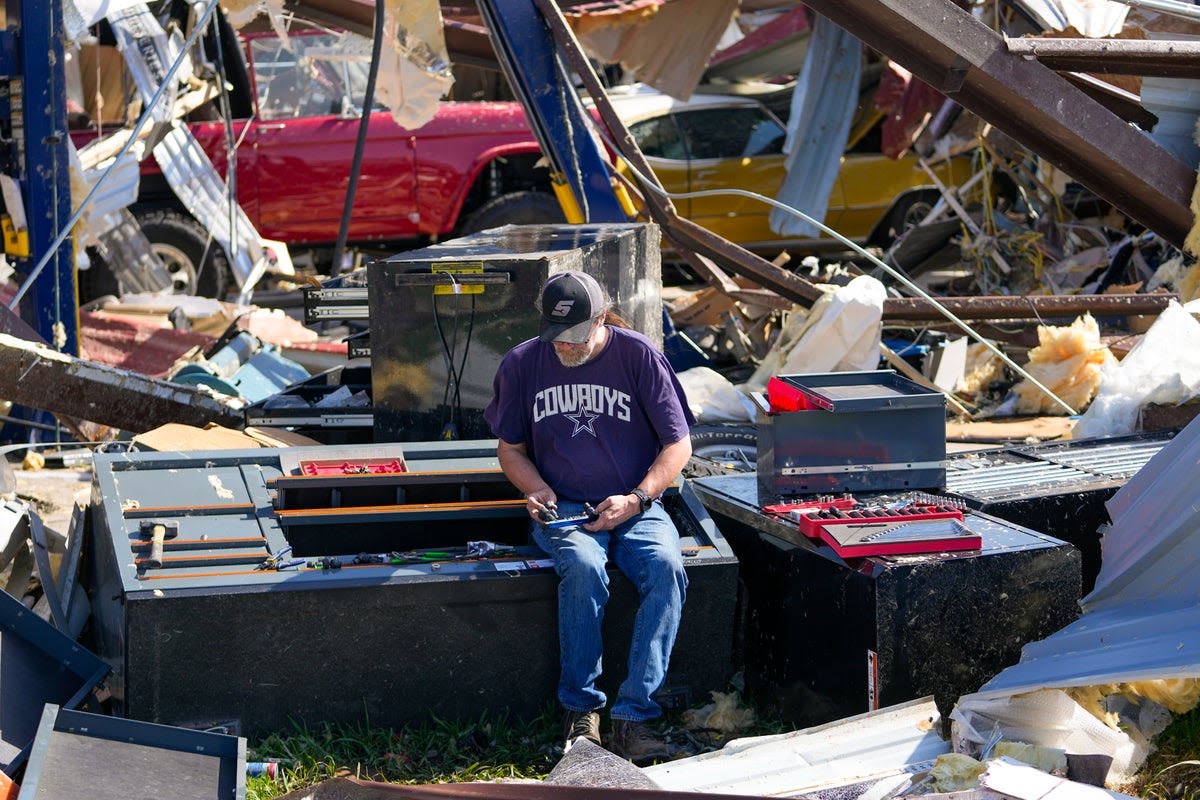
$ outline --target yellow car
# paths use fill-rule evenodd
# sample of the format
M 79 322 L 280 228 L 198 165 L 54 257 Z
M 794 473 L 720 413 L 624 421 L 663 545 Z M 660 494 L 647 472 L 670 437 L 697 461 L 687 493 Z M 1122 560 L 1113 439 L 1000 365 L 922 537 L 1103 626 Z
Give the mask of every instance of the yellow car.
M 774 199 L 785 177 L 785 125 L 759 101 L 743 96 L 697 94 L 684 101 L 641 87 L 618 87 L 609 91 L 610 100 L 667 192 L 674 194 L 719 189 L 743 189 Z M 830 194 L 825 224 L 859 244 L 885 244 L 907 225 L 919 221 L 941 195 L 912 155 L 894 161 L 877 152 L 856 152 L 852 149 L 843 154 L 840 174 Z M 771 231 L 769 224 L 770 205 L 740 194 L 672 200 L 680 215 L 747 249 L 769 256 L 784 250 L 802 251 L 845 246 L 832 237 L 784 239 Z M 971 158 L 962 155 L 933 167 L 945 186 L 958 186 L 972 174 Z

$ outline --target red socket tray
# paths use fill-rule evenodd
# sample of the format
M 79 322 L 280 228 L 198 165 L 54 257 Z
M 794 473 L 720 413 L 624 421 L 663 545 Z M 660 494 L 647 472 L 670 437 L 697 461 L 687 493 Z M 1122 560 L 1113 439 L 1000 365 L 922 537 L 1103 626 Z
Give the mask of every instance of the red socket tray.
M 767 506 L 764 512 L 796 521 L 800 531 L 809 538 L 827 543 L 842 557 L 928 553 L 941 551 L 979 549 L 982 538 L 963 524 L 963 514 L 960 509 L 946 504 L 912 502 L 897 506 L 882 506 L 865 504 L 851 498 Z
M 329 476 L 363 474 L 390 474 L 403 473 L 407 471 L 406 465 L 401 459 L 360 459 L 350 460 L 340 459 L 303 461 L 299 462 L 300 473 L 305 476 Z

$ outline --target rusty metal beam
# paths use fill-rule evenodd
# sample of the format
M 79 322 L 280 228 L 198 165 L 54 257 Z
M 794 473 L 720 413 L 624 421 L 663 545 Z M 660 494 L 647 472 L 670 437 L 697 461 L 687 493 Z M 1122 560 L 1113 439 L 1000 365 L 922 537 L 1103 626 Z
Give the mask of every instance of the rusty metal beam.
M 753 280 L 782 298 L 809 307 L 822 293 L 817 287 L 794 273 L 765 260 L 679 216 L 670 201 L 651 190 L 645 190 L 644 197 L 647 207 L 667 238 L 682 251 L 694 250 L 701 263 L 700 273 L 706 275 L 713 270 L 704 268 L 703 260 L 710 258 L 736 274 Z M 1002 319 L 1042 319 L 1075 315 L 1089 311 L 1101 315 L 1159 313 L 1174 295 L 1143 295 L 1016 296 L 939 298 L 941 305 L 963 320 Z M 620 152 L 640 174 L 650 176 L 654 173 L 609 102 L 604 90 L 569 28 L 551 0 L 535 0 L 570 67 L 578 74 L 595 102 L 602 121 L 613 135 Z M 890 320 L 942 320 L 945 314 L 924 298 L 889 298 L 884 301 L 883 317 Z M 723 283 L 717 270 L 709 282 Z
M 1101 316 L 1117 316 L 1147 314 L 1156 314 L 1162 311 L 1172 299 L 1178 301 L 1178 295 L 1163 293 L 1150 294 L 989 296 L 951 297 L 937 298 L 938 302 L 962 320 L 1043 319 L 1073 317 L 1086 312 Z M 889 298 L 884 301 L 883 316 L 890 320 L 926 321 L 943 319 L 944 315 L 922 298 Z
M 1077 71 L 1098 74 L 1113 74 L 1181 78 L 1200 78 L 1200 42 L 1171 40 L 1101 39 L 1072 38 L 1005 38 L 1008 52 L 1024 58 L 1035 59 L 1049 69 L 1060 71 Z
M 1061 169 L 1135 220 L 1180 248 L 1193 222 L 1189 203 L 1196 176 L 1192 169 L 1045 66 L 1009 52 L 1002 37 L 949 0 L 806 0 L 806 5 L 860 38 L 864 43 L 892 59 L 935 88 Z
M 140 433 L 170 422 L 204 426 L 211 422 L 239 430 L 246 424 L 242 412 L 197 389 L 154 379 L 58 353 L 47 346 L 18 339 L 0 334 L 0 396 L 24 406 L 106 425 L 133 433 Z
M 809 307 L 823 294 L 818 288 L 800 276 L 776 266 L 770 262 L 678 215 L 669 199 L 647 188 L 643 194 L 648 209 L 665 236 L 680 250 L 689 250 L 711 259 L 722 267 L 748 278 L 792 301 Z M 569 67 L 579 75 L 592 98 L 603 123 L 613 136 L 620 153 L 640 175 L 651 176 L 655 175 L 629 132 L 609 102 L 605 91 L 568 24 L 553 0 L 534 0 Z

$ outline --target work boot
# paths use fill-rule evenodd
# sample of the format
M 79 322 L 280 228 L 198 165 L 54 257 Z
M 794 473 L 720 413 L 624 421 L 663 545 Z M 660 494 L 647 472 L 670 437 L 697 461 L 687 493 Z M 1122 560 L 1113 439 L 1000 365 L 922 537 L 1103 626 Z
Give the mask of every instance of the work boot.
M 614 719 L 612 723 L 612 733 L 608 749 L 615 754 L 624 757 L 640 767 L 658 761 L 670 760 L 673 754 L 668 744 L 660 737 L 655 735 L 645 722 Z
M 564 715 L 564 753 L 578 738 L 586 738 L 600 747 L 601 743 L 600 730 L 600 714 L 596 711 L 575 711 L 567 709 Z

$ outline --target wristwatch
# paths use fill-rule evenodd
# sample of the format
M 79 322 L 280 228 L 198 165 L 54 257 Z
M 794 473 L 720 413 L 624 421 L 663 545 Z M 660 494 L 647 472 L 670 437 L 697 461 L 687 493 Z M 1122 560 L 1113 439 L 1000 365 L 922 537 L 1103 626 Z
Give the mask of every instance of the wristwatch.
M 629 492 L 638 498 L 640 505 L 640 512 L 645 513 L 650 510 L 653 504 L 653 498 L 640 488 L 636 487 Z

